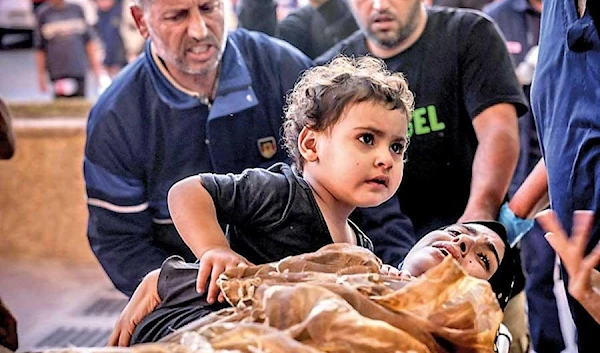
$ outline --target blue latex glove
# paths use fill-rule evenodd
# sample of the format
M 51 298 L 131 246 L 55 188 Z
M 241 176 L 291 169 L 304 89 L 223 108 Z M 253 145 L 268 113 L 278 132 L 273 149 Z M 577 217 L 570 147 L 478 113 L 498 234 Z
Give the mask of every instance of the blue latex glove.
M 504 225 L 507 231 L 508 242 L 510 246 L 514 248 L 527 232 L 533 227 L 534 223 L 534 219 L 523 219 L 515 215 L 513 211 L 508 207 L 508 202 L 505 202 L 500 209 L 498 217 L 498 221 Z

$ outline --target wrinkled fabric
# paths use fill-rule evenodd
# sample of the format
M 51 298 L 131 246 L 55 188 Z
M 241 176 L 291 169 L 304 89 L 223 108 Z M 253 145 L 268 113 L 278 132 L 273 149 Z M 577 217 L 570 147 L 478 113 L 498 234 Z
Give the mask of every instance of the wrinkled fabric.
M 493 352 L 495 336 L 502 319 L 502 313 L 488 283 L 467 275 L 453 259 L 449 258 L 414 281 L 402 281 L 395 277 L 380 275 L 377 270 L 382 262 L 369 251 L 351 245 L 331 244 L 314 253 L 286 258 L 277 263 L 229 270 L 221 275 L 218 282 L 228 302 L 234 307 L 206 316 L 202 325 L 188 326 L 165 338 L 164 342 L 181 343 L 194 337 L 195 346 L 201 343 L 216 350 L 231 350 L 243 352 L 314 352 Z
M 119 352 L 152 353 L 201 353 L 205 352 L 282 353 L 292 352 L 307 353 L 327 352 L 334 353 L 360 352 L 388 353 L 406 352 L 417 353 L 441 353 L 494 352 L 494 341 L 503 316 L 494 294 L 488 282 L 468 276 L 450 256 L 417 279 L 401 280 L 397 277 L 380 274 L 381 261 L 371 252 L 363 248 L 346 244 L 330 244 L 313 253 L 285 258 L 278 262 L 256 266 L 235 268 L 222 273 L 217 282 L 231 307 L 214 312 L 186 325 L 155 343 L 135 345 Z M 96 353 L 94 349 L 85 353 Z

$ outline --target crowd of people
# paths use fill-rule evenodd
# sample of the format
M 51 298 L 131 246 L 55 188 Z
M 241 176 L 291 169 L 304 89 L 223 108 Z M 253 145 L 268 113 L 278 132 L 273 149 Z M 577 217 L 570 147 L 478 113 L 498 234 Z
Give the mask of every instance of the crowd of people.
M 102 69 L 94 47 L 96 31 L 105 43 L 104 67 L 114 79 L 89 112 L 84 167 L 89 214 L 88 237 L 93 251 L 116 288 L 132 298 L 110 340 L 114 344 L 128 344 L 137 323 L 133 342 L 155 340 L 174 325 L 159 326 L 174 305 L 161 305 L 159 268 L 173 254 L 190 263 L 199 259 L 194 278 L 181 276 L 182 285 L 194 284 L 179 294 L 202 302 L 190 316 L 174 320 L 180 325 L 223 306 L 216 283 L 219 274 L 233 267 L 277 261 L 283 257 L 313 251 L 332 242 L 350 243 L 370 249 L 383 261 L 385 274 L 418 276 L 441 260 L 438 253 L 455 257 L 470 275 L 490 281 L 503 309 L 511 297 L 526 288 L 530 332 L 511 332 L 518 342 L 530 335 L 534 351 L 559 353 L 564 347 L 552 285 L 556 253 L 562 260 L 561 268 L 576 329 L 579 353 L 595 351 L 594 336 L 600 332 L 599 242 L 600 175 L 599 118 L 597 110 L 600 71 L 599 4 L 583 0 L 502 0 L 443 5 L 419 0 L 310 0 L 284 17 L 277 10 L 277 1 L 251 0 L 137 0 L 127 7 L 119 1 L 97 1 L 99 22 L 94 31 L 86 22 L 81 9 L 62 0 L 48 0 L 36 10 L 39 86 L 44 89 L 48 73 L 58 97 L 68 81 L 76 86 L 63 95 L 82 96 L 88 66 L 98 76 Z M 128 13 L 144 41 L 141 56 L 128 54 L 118 28 Z M 225 22 L 227 7 L 236 10 L 239 28 L 228 32 Z M 69 58 L 59 57 L 69 47 Z M 455 7 L 474 7 L 484 12 Z

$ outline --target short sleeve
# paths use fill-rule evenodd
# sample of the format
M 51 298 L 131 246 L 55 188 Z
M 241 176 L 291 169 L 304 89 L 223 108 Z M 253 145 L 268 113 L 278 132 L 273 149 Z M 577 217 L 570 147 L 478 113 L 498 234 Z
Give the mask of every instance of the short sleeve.
M 460 33 L 460 38 L 464 38 L 460 53 L 462 88 L 467 110 L 472 119 L 484 110 L 496 104 L 503 103 L 512 103 L 515 107 L 519 116 L 525 114 L 528 110 L 524 95 L 515 75 L 511 60 L 502 37 L 496 25 L 489 18 L 466 12 Z
M 286 208 L 290 201 L 290 194 L 291 186 L 285 175 L 257 168 L 258 169 L 248 169 L 240 174 L 200 174 L 203 185 L 213 199 L 219 221 L 235 225 L 256 228 L 277 222 L 282 218 Z

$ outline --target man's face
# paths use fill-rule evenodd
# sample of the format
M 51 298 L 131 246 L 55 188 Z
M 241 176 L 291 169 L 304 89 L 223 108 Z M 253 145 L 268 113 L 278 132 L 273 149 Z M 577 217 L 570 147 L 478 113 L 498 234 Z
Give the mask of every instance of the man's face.
M 471 276 L 485 280 L 489 280 L 496 271 L 505 254 L 505 245 L 499 235 L 487 227 L 479 224 L 454 224 L 443 229 L 430 232 L 420 239 L 407 255 L 402 268 L 408 270 L 412 276 L 419 276 L 442 261 L 447 256 L 453 256 L 460 264 Z
M 225 46 L 225 38 L 223 4 L 221 0 L 156 0 L 146 4 L 143 14 L 139 11 L 132 12 L 143 36 L 152 38 L 157 53 L 165 62 L 169 71 L 176 70 L 185 74 L 200 75 L 217 69 Z
M 358 24 L 369 40 L 378 46 L 388 49 L 393 49 L 403 43 L 416 29 L 422 19 L 421 6 L 423 6 L 420 0 L 349 0 L 350 7 Z

